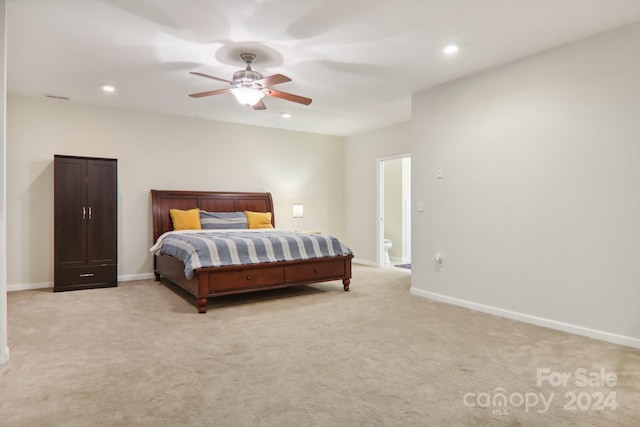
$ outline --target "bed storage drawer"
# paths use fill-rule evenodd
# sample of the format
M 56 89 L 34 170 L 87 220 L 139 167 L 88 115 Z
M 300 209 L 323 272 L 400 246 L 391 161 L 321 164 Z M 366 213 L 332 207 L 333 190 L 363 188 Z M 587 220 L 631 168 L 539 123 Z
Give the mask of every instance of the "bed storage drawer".
M 284 281 L 284 270 L 282 266 L 269 267 L 245 270 L 212 272 L 208 276 L 208 281 L 209 293 L 212 294 L 221 291 L 248 289 L 281 285 Z
M 285 268 L 285 282 L 289 283 L 305 281 L 311 282 L 316 281 L 344 276 L 345 272 L 345 263 L 343 259 L 337 260 L 327 259 L 329 260 L 319 259 L 299 264 L 287 265 Z

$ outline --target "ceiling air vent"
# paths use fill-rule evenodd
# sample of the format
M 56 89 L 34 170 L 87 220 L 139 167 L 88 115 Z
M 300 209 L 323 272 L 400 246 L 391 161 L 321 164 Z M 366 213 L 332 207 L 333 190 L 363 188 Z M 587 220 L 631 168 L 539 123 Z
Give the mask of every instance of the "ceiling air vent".
M 67 100 L 71 99 L 69 97 L 53 95 L 49 94 L 45 94 L 43 95 L 47 98 L 63 100 Z

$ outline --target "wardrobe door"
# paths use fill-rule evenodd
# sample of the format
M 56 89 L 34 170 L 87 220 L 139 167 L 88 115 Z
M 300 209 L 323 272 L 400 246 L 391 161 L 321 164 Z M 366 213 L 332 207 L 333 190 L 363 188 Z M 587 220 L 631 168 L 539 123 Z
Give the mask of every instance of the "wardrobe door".
M 110 160 L 88 160 L 88 193 L 87 244 L 88 252 L 87 265 L 94 265 L 117 264 L 117 162 Z
M 87 255 L 86 232 L 86 218 L 88 214 L 86 200 L 87 196 L 86 189 L 86 163 L 83 159 L 67 158 L 56 158 L 54 165 L 54 185 L 55 257 L 54 263 L 56 269 L 82 266 L 86 265 Z

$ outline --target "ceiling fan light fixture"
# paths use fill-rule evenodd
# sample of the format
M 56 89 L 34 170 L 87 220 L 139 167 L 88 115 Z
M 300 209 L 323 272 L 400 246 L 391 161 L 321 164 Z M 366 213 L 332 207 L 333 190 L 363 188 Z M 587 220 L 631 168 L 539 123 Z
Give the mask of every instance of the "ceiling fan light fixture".
M 252 106 L 259 102 L 265 95 L 262 90 L 250 88 L 240 87 L 236 87 L 231 90 L 232 93 L 236 98 L 240 104 L 245 105 Z

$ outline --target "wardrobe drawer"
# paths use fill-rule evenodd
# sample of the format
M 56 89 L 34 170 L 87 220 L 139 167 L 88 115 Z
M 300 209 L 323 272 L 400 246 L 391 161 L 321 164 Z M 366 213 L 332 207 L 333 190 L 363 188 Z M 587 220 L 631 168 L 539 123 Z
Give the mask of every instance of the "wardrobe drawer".
M 55 270 L 54 287 L 55 291 L 63 290 L 84 289 L 94 287 L 117 286 L 117 265 L 107 265 L 105 266 L 77 267 L 71 268 L 59 268 Z

